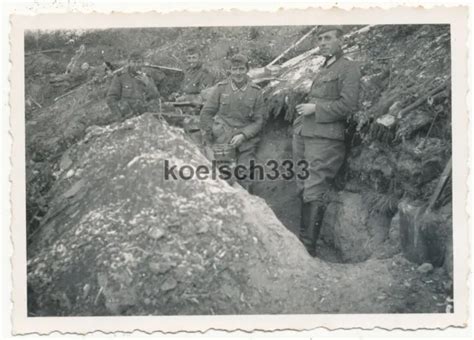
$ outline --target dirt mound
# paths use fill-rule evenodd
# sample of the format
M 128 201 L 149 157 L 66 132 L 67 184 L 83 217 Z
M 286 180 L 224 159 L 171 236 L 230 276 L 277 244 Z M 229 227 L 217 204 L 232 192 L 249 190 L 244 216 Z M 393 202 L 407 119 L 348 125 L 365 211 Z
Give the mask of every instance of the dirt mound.
M 86 128 L 93 125 L 105 125 L 119 119 L 112 115 L 103 99 L 108 87 L 108 81 L 100 83 L 90 83 L 79 88 L 72 94 L 58 100 L 49 106 L 38 109 L 27 120 L 25 125 L 26 135 L 26 162 L 27 185 L 27 214 L 28 228 L 30 232 L 34 231 L 38 223 L 38 219 L 48 210 L 48 202 L 52 199 L 48 195 L 49 190 L 54 182 L 56 173 L 59 169 L 59 161 L 66 150 L 72 145 L 84 137 Z
M 42 109 L 35 117 L 26 123 L 26 138 L 27 157 L 34 161 L 51 160 L 59 157 L 66 149 L 84 136 L 85 129 L 89 126 L 96 125 L 103 125 L 112 122 L 114 117 L 112 117 L 103 99 L 108 87 L 107 83 L 100 84 L 92 84 L 81 87 L 73 95 L 60 99 L 50 106 Z
M 31 315 L 173 314 L 206 314 L 350 312 L 439 311 L 443 308 L 433 302 L 432 293 L 440 301 L 445 301 L 439 286 L 420 292 L 415 305 L 407 305 L 410 290 L 398 280 L 405 279 L 421 285 L 417 272 L 405 260 L 371 261 L 357 265 L 330 265 L 308 256 L 299 241 L 278 220 L 262 199 L 249 195 L 239 187 L 231 187 L 221 180 L 164 180 L 164 160 L 176 165 L 190 165 L 207 164 L 207 160 L 179 129 L 171 127 L 148 114 L 119 124 L 90 128 L 84 139 L 68 150 L 61 162 L 62 167 L 51 193 L 53 198 L 29 251 L 28 270 L 29 304 Z
M 52 57 L 45 54 L 39 53 L 32 54 L 34 55 L 25 56 L 25 74 L 30 75 L 28 76 L 41 75 L 47 73 L 64 73 L 64 65 L 63 65 Z

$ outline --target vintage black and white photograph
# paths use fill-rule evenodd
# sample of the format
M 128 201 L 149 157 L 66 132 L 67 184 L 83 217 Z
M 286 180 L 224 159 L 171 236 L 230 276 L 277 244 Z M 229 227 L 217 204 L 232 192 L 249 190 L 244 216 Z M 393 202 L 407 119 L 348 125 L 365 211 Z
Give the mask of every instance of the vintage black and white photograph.
M 377 314 L 451 314 L 456 311 L 453 266 L 453 207 L 452 48 L 453 34 L 451 24 L 435 23 L 386 24 L 314 24 L 298 25 L 263 25 L 25 29 L 23 34 L 24 76 L 26 298 L 28 318 L 59 316 L 123 316 Z

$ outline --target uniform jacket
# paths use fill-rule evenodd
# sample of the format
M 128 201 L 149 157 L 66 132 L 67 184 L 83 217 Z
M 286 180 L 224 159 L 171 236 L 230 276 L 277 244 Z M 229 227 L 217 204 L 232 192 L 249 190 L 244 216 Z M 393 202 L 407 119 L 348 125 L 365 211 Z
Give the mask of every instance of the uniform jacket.
M 143 113 L 146 102 L 159 97 L 159 93 L 152 79 L 149 78 L 151 84 L 146 85 L 141 81 L 137 79 L 128 71 L 124 71 L 114 76 L 108 91 L 106 99 L 109 106 L 113 112 L 117 112 L 119 101 L 125 101 L 134 112 Z
M 349 116 L 357 110 L 359 97 L 360 77 L 361 77 L 359 67 L 356 63 L 343 57 L 335 56 L 335 61 L 331 59 L 327 60 L 314 79 L 306 102 L 316 104 L 315 113 L 307 116 L 299 116 L 294 123 L 294 129 L 295 133 L 310 137 L 319 137 L 340 140 L 344 140 L 345 123 Z
M 245 136 L 246 140 L 238 149 L 244 150 L 253 146 L 259 141 L 258 135 L 262 128 L 264 117 L 264 107 L 262 91 L 259 86 L 248 80 L 245 86 L 239 89 L 230 78 L 217 84 L 201 111 L 200 117 L 200 124 L 201 130 L 213 136 L 217 139 L 225 135 L 225 142 L 229 142 L 234 135 L 241 133 Z
M 215 77 L 205 68 L 201 65 L 194 68 L 190 68 L 186 69 L 184 74 L 184 78 L 181 89 L 184 94 L 199 94 L 203 90 L 214 85 L 215 81 Z

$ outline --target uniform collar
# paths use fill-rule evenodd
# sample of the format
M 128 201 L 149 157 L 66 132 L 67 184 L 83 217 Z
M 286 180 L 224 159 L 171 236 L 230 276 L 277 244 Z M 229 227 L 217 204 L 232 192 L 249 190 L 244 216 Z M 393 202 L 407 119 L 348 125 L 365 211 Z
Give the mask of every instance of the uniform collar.
M 337 61 L 341 57 L 343 53 L 342 49 L 331 56 L 326 57 L 326 59 L 323 65 L 323 67 L 327 68 L 329 67 Z
M 127 66 L 126 69 L 126 71 L 130 76 L 135 77 L 138 75 L 137 73 L 133 74 L 135 73 L 131 73 L 133 72 L 131 71 L 129 66 Z
M 245 83 L 242 87 L 238 87 L 231 78 L 230 80 L 231 86 L 233 91 L 242 91 L 242 92 L 246 90 L 249 84 L 249 82 L 247 78 Z

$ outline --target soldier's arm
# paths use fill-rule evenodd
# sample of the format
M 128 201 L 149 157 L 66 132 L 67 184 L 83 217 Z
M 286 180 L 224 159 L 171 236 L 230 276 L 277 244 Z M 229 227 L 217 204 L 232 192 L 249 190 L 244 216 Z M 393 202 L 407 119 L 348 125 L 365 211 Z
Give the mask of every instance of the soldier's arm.
M 159 70 L 155 69 L 152 69 L 152 71 L 149 75 L 151 79 L 152 79 L 158 90 L 158 92 L 159 92 L 163 84 L 166 77 L 164 73 Z
M 212 133 L 213 118 L 218 111 L 219 107 L 219 103 L 220 91 L 218 85 L 212 92 L 210 96 L 206 102 L 200 113 L 200 130 L 208 134 Z
M 216 82 L 216 78 L 209 72 L 205 73 L 200 82 L 199 88 L 200 92 L 200 96 L 201 104 L 202 104 L 207 101 L 209 97 L 214 90 Z
M 358 65 L 351 65 L 341 72 L 340 78 L 342 76 L 341 83 L 340 98 L 336 100 L 320 99 L 316 99 L 313 101 L 315 104 L 315 112 L 316 122 L 324 123 L 328 123 L 347 119 L 347 116 L 357 110 L 359 97 L 360 85 L 360 79 L 361 75 Z
M 216 80 L 214 76 L 210 71 L 206 70 L 202 73 L 200 84 L 199 86 L 201 91 L 205 90 L 207 88 L 211 87 L 215 84 Z
M 118 104 L 119 101 L 121 97 L 121 83 L 119 78 L 117 74 L 113 78 L 110 86 L 107 93 L 106 100 L 108 106 L 113 114 L 120 115 L 120 110 Z
M 260 91 L 255 104 L 253 118 L 253 122 L 242 129 L 241 131 L 247 139 L 255 137 L 261 130 L 263 126 L 265 111 L 264 113 L 265 108 L 263 99 L 263 95 Z
M 182 80 L 181 78 L 181 82 L 178 92 L 180 93 L 184 93 L 187 85 L 187 75 L 188 77 L 187 71 L 184 71 L 183 76 Z

